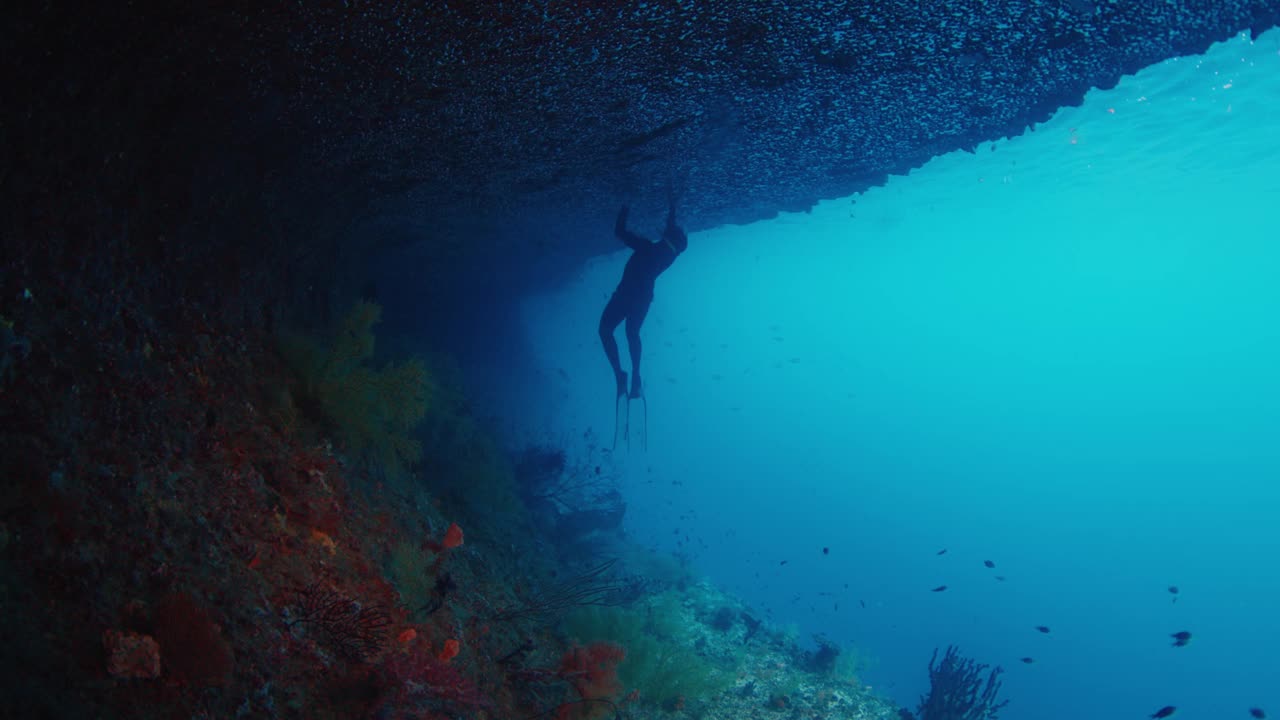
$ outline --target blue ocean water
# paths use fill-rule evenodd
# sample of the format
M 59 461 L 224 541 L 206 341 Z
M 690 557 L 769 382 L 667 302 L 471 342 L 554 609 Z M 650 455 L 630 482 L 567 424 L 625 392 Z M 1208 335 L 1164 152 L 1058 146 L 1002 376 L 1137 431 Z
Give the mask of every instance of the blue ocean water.
M 808 213 L 693 234 L 687 253 L 661 278 L 644 332 L 649 448 L 616 454 L 628 494 L 627 532 L 647 545 L 689 553 L 696 567 L 783 626 L 827 635 L 872 660 L 862 680 L 909 708 L 927 688 L 927 663 L 933 648 L 957 643 L 968 656 L 1004 668 L 1005 720 L 1145 717 L 1164 705 L 1176 705 L 1179 718 L 1244 718 L 1252 705 L 1280 710 L 1280 620 L 1273 608 L 1280 597 L 1280 288 L 1275 203 L 1280 194 L 1280 31 L 1250 41 L 1246 35 L 1144 70 L 1023 134 L 943 157 L 859 196 L 824 202 Z M 525 423 L 561 438 L 611 439 L 613 380 L 596 337 L 596 322 L 628 254 L 621 247 L 558 292 L 529 300 L 524 319 L 547 381 L 522 398 Z M 632 218 L 636 229 L 656 238 L 663 218 Z M 1171 632 L 1191 631 L 1188 647 L 1171 647 Z

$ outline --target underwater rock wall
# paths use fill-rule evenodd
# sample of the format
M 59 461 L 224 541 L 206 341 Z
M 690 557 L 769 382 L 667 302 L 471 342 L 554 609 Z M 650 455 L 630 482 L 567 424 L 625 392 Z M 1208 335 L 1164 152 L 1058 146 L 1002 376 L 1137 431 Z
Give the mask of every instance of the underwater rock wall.
M 680 208 L 691 230 L 751 221 L 860 191 L 937 155 L 1022 131 L 1060 106 L 1077 103 L 1090 87 L 1111 87 L 1122 74 L 1245 31 L 1260 32 L 1276 24 L 1280 3 L 1270 0 L 1199 3 L 1067 1 L 809 3 L 662 0 L 642 3 L 303 3 L 299 4 L 207 3 L 177 10 L 162 4 L 84 8 L 54 3 L 13 9 L 0 25 L 8 65 L 21 80 L 6 90 L 5 189 L 29 184 L 32 167 L 60 163 L 59 149 L 82 144 L 74 165 L 60 164 L 56 176 L 120 171 L 140 161 L 130 145 L 148 144 L 146 163 L 115 185 L 124 192 L 171 192 L 209 175 L 225 183 L 268 184 L 273 211 L 288 203 L 328 209 L 330 226 L 364 220 L 359 245 L 430 242 L 431 260 L 449 266 L 481 258 L 507 280 L 548 279 L 585 257 L 613 248 L 607 225 L 619 201 L 632 199 L 638 220 L 658 223 L 669 184 L 683 191 Z M 218 174 L 231 161 L 235 177 Z
M 504 613 L 555 584 L 548 538 L 532 531 L 499 451 L 476 427 L 463 394 L 432 380 L 421 463 L 395 483 L 339 440 L 367 403 L 348 403 L 343 414 L 277 352 L 281 326 L 324 338 L 349 270 L 376 249 L 419 244 L 422 282 L 447 298 L 485 264 L 488 282 L 543 283 L 614 244 L 606 232 L 619 199 L 634 199 L 637 218 L 659 218 L 668 185 L 682 189 L 681 212 L 691 230 L 758 218 L 864 188 L 946 151 L 1015 131 L 1137 67 L 1276 20 L 1277 3 L 1068 3 L 826 4 L 660 2 L 584 9 L 575 4 L 435 2 L 428 11 L 395 3 L 15 4 L 0 21 L 7 80 L 0 97 L 0 573 L 0 640 L 15 659 L 0 685 L 0 708 L 13 717 L 362 717 L 399 711 L 484 717 L 545 717 L 547 708 L 586 708 L 577 651 L 555 622 Z M 715 630 L 770 664 L 734 675 L 738 719 L 799 706 L 881 717 L 889 712 L 860 688 L 814 689 L 788 671 L 802 658 L 795 643 L 755 634 L 760 621 L 729 616 Z M 661 717 L 711 699 L 626 695 L 617 698 Z M 348 372 L 377 380 L 357 352 Z M 682 597 L 670 604 L 684 617 L 694 603 Z M 463 546 L 455 516 L 472 534 Z

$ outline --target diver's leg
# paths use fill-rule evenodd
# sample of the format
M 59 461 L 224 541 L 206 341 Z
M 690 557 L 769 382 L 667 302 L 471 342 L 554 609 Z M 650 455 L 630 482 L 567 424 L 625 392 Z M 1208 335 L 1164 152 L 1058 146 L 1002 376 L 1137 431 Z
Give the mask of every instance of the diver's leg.
M 605 307 L 601 317 L 598 330 L 605 352 L 615 376 L 618 395 L 626 395 L 626 376 L 621 367 L 618 346 L 614 337 L 614 332 L 626 315 L 623 303 L 616 291 Z
M 640 331 L 649 310 L 649 302 L 644 302 L 627 314 L 625 328 L 632 368 L 632 381 L 630 397 L 635 398 L 642 396 L 642 386 L 640 370 L 642 351 L 642 344 L 640 336 Z

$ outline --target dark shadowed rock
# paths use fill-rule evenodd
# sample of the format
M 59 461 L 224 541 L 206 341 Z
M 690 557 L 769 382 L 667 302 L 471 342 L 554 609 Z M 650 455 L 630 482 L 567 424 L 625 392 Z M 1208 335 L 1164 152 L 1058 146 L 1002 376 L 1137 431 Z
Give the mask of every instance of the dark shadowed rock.
M 752 221 L 862 190 L 944 153 L 1024 130 L 1063 105 L 1078 104 L 1089 87 L 1112 87 L 1121 75 L 1175 55 L 1197 52 L 1242 30 L 1260 32 L 1276 24 L 1280 3 L 1270 0 L 1199 3 L 1004 0 L 924 3 L 908 0 L 877 3 L 799 2 L 483 3 L 444 1 L 428 3 L 210 3 L 204 9 L 108 11 L 62 17 L 45 7 L 9 14 L 10 69 L 41 92 L 53 87 L 70 97 L 107 88 L 123 104 L 152 103 L 147 117 L 157 130 L 206 117 L 179 88 L 230 108 L 227 132 L 255 153 L 265 176 L 278 171 L 275 162 L 348 197 L 360 242 L 430 244 L 429 257 L 455 265 L 481 260 L 493 279 L 547 278 L 615 245 L 608 228 L 619 203 L 631 201 L 638 226 L 660 224 L 669 183 L 682 188 L 681 215 L 689 230 Z M 58 51 L 96 49 L 98 54 L 57 63 Z

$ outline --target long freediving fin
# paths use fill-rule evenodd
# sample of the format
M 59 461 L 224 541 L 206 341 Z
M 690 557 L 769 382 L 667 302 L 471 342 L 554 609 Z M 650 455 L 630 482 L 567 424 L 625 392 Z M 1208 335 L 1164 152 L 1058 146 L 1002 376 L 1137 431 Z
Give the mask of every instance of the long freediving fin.
M 620 434 L 630 449 L 629 429 L 630 400 L 626 393 L 618 393 L 615 398 L 615 429 L 612 449 L 616 451 Z
M 647 400 L 644 395 L 639 395 L 639 399 L 642 411 L 641 423 L 638 429 L 638 438 L 641 450 L 647 452 Z M 630 446 L 630 442 L 628 438 L 628 447 Z M 628 409 L 628 416 L 630 411 Z

